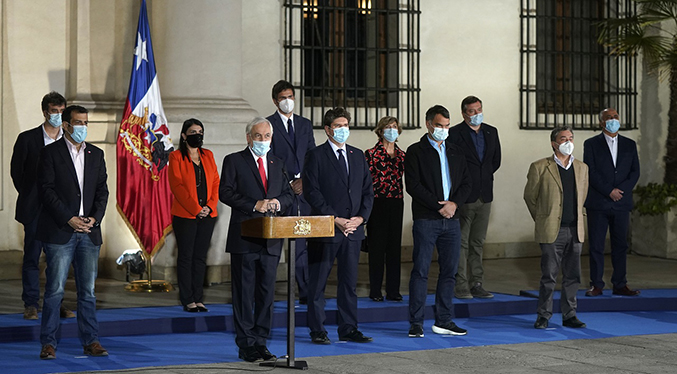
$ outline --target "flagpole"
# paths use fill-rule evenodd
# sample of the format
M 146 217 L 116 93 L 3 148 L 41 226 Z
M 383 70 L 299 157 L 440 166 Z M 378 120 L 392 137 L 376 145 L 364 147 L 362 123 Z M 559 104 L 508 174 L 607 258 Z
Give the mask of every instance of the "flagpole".
M 173 286 L 169 283 L 162 280 L 152 280 L 152 259 L 150 254 L 148 254 L 144 251 L 142 251 L 147 265 L 148 280 L 139 280 L 133 281 L 129 283 L 125 286 L 125 290 L 132 292 L 144 292 L 148 293 L 157 292 L 169 292 L 173 290 Z
M 139 243 L 146 261 L 148 279 L 134 281 L 125 286 L 126 290 L 134 292 L 169 292 L 174 288 L 166 281 L 152 279 L 152 265 L 153 253 L 163 245 L 165 236 L 171 229 L 172 216 L 170 212 L 172 196 L 167 176 L 167 158 L 174 149 L 166 117 L 162 105 L 146 8 L 146 0 L 142 0 L 140 9 L 129 89 L 117 141 L 117 161 L 118 165 L 117 192 L 118 210 Z

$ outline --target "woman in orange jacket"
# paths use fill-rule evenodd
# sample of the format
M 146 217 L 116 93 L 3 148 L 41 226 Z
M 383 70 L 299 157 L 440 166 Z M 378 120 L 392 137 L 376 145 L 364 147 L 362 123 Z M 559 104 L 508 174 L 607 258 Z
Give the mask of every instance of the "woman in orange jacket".
M 204 132 L 204 126 L 199 120 L 192 118 L 185 121 L 182 128 L 179 149 L 170 154 L 168 167 L 170 188 L 174 196 L 171 209 L 173 217 L 173 227 L 178 247 L 177 264 L 177 272 L 180 300 L 186 312 L 207 312 L 208 310 L 203 303 L 203 288 L 206 266 L 206 258 L 214 227 L 217 214 L 218 191 L 220 179 L 212 152 L 202 148 Z

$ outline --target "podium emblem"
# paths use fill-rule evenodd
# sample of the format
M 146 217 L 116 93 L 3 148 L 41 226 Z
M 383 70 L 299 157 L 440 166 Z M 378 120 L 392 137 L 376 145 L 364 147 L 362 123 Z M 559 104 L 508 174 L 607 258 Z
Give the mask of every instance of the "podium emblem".
M 308 220 L 304 219 L 300 219 L 295 222 L 294 230 L 293 228 L 293 234 L 296 235 L 303 235 L 301 236 L 309 235 L 311 232 L 311 224 Z

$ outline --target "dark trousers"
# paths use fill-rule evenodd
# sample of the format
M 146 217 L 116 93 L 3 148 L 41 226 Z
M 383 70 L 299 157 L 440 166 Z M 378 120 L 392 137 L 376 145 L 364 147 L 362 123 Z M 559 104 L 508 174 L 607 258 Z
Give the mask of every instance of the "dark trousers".
M 562 281 L 560 305 L 563 321 L 576 315 L 577 302 L 576 293 L 580 285 L 580 257 L 582 245 L 578 240 L 576 227 L 561 227 L 554 243 L 540 243 L 542 253 L 541 260 L 541 268 L 542 276 L 540 282 L 539 297 L 537 309 L 538 316 L 550 319 L 552 315 L 553 295 L 560 267 L 562 272 Z
M 22 298 L 25 307 L 32 306 L 38 308 L 38 304 L 40 296 L 40 273 L 39 262 L 43 247 L 43 243 L 35 238 L 38 224 L 39 213 L 31 223 L 24 225 L 24 251 L 22 269 Z
M 280 259 L 280 255 L 270 255 L 263 247 L 259 252 L 253 253 L 237 254 L 231 253 L 231 269 L 232 297 L 235 329 L 236 333 L 236 343 L 239 348 L 251 347 L 255 345 L 266 345 L 271 330 L 276 274 L 276 270 Z
M 413 223 L 413 238 L 414 242 L 413 257 L 413 265 L 409 285 L 409 320 L 412 325 L 423 325 L 425 305 L 427 294 L 428 275 L 434 248 L 437 247 L 438 255 L 439 275 L 437 284 L 435 302 L 435 323 L 441 325 L 450 322 L 454 316 L 453 304 L 452 299 L 454 294 L 455 280 L 459 259 L 461 240 L 459 219 L 416 219 Z
M 194 302 L 199 303 L 203 302 L 203 289 L 206 267 L 206 258 L 215 224 L 215 219 L 208 216 L 202 219 L 190 219 L 174 216 L 172 221 L 178 249 L 177 260 L 177 273 L 180 301 L 184 306 Z
M 329 274 L 336 258 L 338 265 L 337 273 L 338 277 L 337 297 L 338 315 L 338 336 L 345 336 L 357 327 L 357 297 L 356 292 L 357 274 L 361 240 L 352 241 L 343 236 L 341 241 L 337 243 L 327 243 L 315 241 L 310 241 L 308 250 L 309 270 L 310 279 L 308 292 L 308 313 L 307 318 L 308 326 L 312 332 L 326 331 L 324 324 L 326 319 L 325 310 L 325 290 Z
M 491 202 L 485 203 L 479 199 L 472 203 L 465 203 L 459 210 L 459 216 L 462 237 L 461 242 L 461 247 L 458 270 L 456 277 L 456 288 L 459 290 L 466 290 L 484 282 L 483 255 L 483 248 L 487 232 L 491 209 Z
M 607 228 L 610 234 L 611 256 L 613 270 L 611 281 L 614 288 L 622 288 L 627 285 L 626 272 L 627 253 L 628 247 L 627 237 L 629 225 L 629 211 L 615 211 L 615 210 L 603 211 L 587 210 L 588 225 L 590 273 L 590 285 L 602 288 L 604 288 L 603 274 L 604 272 L 604 250 Z
M 308 294 L 308 283 L 309 277 L 307 244 L 306 239 L 295 239 L 295 278 L 298 289 L 298 294 L 299 298 L 307 298 Z M 303 195 L 297 195 L 288 214 L 293 216 L 300 215 L 305 216 L 310 215 L 310 207 L 303 197 Z
M 370 218 L 367 224 L 370 291 L 370 297 L 382 297 L 381 290 L 384 274 L 384 264 L 386 277 L 385 286 L 386 296 L 391 297 L 400 296 L 401 256 L 402 221 L 404 204 L 403 199 L 391 198 L 375 198 Z

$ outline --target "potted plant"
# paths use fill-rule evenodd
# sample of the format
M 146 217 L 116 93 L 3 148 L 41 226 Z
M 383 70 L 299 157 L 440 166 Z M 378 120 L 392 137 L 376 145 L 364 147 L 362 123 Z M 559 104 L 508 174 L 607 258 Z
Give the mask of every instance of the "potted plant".
M 677 259 L 677 184 L 664 184 L 650 183 L 645 186 L 637 186 L 633 193 L 635 205 L 632 214 L 632 251 L 638 254 L 663 258 Z

